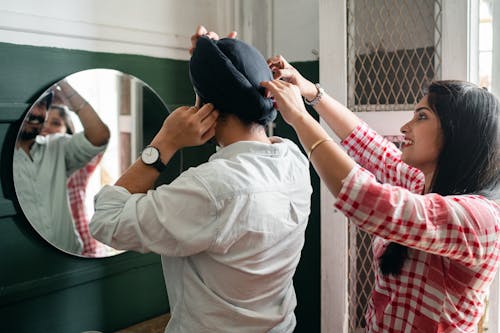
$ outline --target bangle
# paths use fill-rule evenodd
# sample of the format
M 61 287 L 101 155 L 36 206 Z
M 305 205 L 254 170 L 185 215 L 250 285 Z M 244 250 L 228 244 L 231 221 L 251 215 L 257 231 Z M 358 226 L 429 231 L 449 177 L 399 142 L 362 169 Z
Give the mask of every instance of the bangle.
M 321 139 L 315 142 L 307 152 L 307 156 L 309 160 L 310 159 L 312 152 L 320 145 L 325 142 L 329 141 L 333 141 L 331 137 L 327 137 L 322 139 Z
M 317 93 L 313 100 L 309 101 L 305 98 L 304 97 L 304 102 L 308 105 L 314 106 L 319 103 L 324 93 L 324 89 L 321 87 L 319 83 L 316 83 L 315 86 L 317 90 Z
M 77 108 L 74 110 L 73 111 L 78 115 L 81 109 L 87 105 L 88 103 L 85 99 L 82 104 Z
M 71 99 L 73 96 L 77 94 L 76 90 L 75 92 L 74 90 L 71 94 L 66 97 L 67 99 Z

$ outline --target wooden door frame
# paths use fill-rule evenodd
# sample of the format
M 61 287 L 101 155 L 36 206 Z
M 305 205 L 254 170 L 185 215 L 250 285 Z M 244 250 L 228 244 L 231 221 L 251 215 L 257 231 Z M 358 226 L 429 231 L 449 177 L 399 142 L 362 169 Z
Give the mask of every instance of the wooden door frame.
M 348 226 L 347 219 L 333 207 L 334 198 L 322 181 L 321 186 L 321 333 L 338 332 L 347 332 L 349 323 L 348 312 Z M 346 0 L 319 0 L 320 81 L 325 90 L 343 104 L 347 104 L 347 41 Z M 440 78 L 465 80 L 469 80 L 471 31 L 470 12 L 475 0 L 441 0 L 441 69 Z M 381 134 L 386 135 L 399 134 L 399 127 L 410 118 L 406 112 L 362 112 L 357 114 Z M 490 316 L 490 326 L 497 327 L 498 316 Z M 492 301 L 498 314 L 498 295 L 493 295 Z M 320 123 L 333 137 L 336 137 L 321 119 Z M 493 287 L 499 294 L 498 281 Z

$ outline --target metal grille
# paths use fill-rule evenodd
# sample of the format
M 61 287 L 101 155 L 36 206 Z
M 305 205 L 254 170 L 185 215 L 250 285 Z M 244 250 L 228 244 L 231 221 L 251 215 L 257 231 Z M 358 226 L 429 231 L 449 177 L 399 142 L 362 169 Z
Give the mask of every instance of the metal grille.
M 440 50 L 441 46 L 441 0 L 347 0 L 348 106 L 352 111 L 388 111 L 413 110 L 414 105 L 423 97 L 422 88 L 433 79 L 439 79 L 441 68 Z M 371 236 L 351 225 L 349 232 L 349 332 L 363 332 L 365 325 L 365 315 L 374 280 L 372 265 Z
M 422 96 L 423 85 L 438 77 L 440 72 L 441 22 L 441 0 L 347 0 L 348 56 L 348 105 L 354 111 L 385 111 L 412 110 L 414 105 Z

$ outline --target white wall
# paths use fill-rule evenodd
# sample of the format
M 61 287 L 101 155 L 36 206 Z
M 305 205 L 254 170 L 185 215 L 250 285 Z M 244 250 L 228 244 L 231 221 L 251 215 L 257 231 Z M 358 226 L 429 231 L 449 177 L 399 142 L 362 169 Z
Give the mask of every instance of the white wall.
M 128 0 L 74 0 L 70 1 L 60 0 L 1 0 L 0 5 L 0 41 L 4 42 L 42 46 L 50 46 L 108 52 L 138 54 L 179 59 L 187 59 L 190 42 L 189 38 L 197 24 L 203 22 L 210 26 L 216 26 L 218 18 L 216 0 L 150 0 L 146 1 Z
M 201 24 L 224 35 L 234 29 L 241 32 L 240 36 L 260 49 L 266 57 L 278 52 L 287 56 L 290 61 L 315 59 L 310 50 L 318 48 L 318 28 L 317 21 L 318 11 L 317 0 L 302 0 L 298 1 L 272 0 L 247 1 L 243 0 L 110 0 L 103 1 L 97 0 L 1 0 L 0 5 L 0 42 L 107 52 L 136 54 L 177 59 L 188 59 L 188 49 L 190 45 L 190 37 L 197 25 Z
M 319 0 L 274 0 L 273 17 L 273 54 L 281 54 L 290 61 L 302 61 L 317 60 L 319 53 Z

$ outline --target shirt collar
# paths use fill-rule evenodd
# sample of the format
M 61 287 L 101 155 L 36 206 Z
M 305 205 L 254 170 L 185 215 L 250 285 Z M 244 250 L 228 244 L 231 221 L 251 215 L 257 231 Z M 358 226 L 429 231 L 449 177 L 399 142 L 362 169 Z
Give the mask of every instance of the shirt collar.
M 287 140 L 279 137 L 274 136 L 269 138 L 271 140 L 271 144 L 254 141 L 239 141 L 227 146 L 222 148 L 212 155 L 209 159 L 209 161 L 222 158 L 227 159 L 235 156 L 241 153 L 250 153 L 260 155 L 280 156 L 284 154 L 288 148 Z

